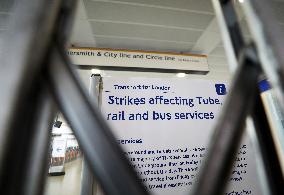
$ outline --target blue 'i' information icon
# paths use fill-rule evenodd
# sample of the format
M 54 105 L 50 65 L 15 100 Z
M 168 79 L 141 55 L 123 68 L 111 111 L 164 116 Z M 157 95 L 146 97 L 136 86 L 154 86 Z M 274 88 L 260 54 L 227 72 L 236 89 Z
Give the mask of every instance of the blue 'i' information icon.
M 225 84 L 215 84 L 215 89 L 217 94 L 220 95 L 226 95 L 226 93 L 227 93 Z

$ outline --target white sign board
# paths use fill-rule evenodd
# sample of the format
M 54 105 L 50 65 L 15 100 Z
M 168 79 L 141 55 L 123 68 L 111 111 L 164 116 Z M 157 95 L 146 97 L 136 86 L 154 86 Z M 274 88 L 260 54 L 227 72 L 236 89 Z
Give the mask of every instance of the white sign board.
M 52 157 L 65 157 L 66 143 L 66 139 L 55 139 L 53 140 L 52 151 Z
M 80 65 L 106 66 L 111 67 L 126 67 L 139 68 L 170 69 L 188 71 L 194 71 L 203 72 L 205 75 L 209 70 L 207 59 L 207 56 L 204 55 L 186 54 L 164 53 L 156 52 L 138 51 L 120 50 L 100 49 L 92 48 L 70 48 L 67 53 L 72 60 L 73 64 Z
M 200 80 L 179 79 L 123 78 L 104 78 L 103 82 L 104 84 L 102 98 L 102 110 L 104 114 L 104 118 L 109 122 L 112 127 L 118 143 L 123 147 L 126 155 L 136 170 L 146 188 L 155 194 L 160 195 L 184 195 L 188 193 L 193 184 L 202 161 L 207 150 L 207 145 L 210 140 L 213 126 L 218 117 L 218 113 L 223 103 L 226 91 L 228 87 L 223 83 Z M 227 195 L 248 194 L 260 195 L 260 191 L 256 173 L 256 168 L 250 142 L 245 139 L 240 146 L 236 160 L 229 183 L 230 187 L 227 190 Z

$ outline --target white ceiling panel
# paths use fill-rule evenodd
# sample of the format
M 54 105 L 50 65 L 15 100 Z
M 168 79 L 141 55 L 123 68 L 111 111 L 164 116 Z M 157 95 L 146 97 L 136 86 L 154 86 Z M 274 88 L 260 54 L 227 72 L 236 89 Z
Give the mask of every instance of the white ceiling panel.
M 134 5 L 136 4 L 137 5 L 138 4 L 146 6 L 159 7 L 174 9 L 183 9 L 195 11 L 200 12 L 209 13 L 213 14 L 214 12 L 212 5 L 210 0 L 106 0 L 104 1 L 112 2 L 129 3 Z
M 75 20 L 73 24 L 73 27 L 70 40 L 71 40 L 71 44 L 75 45 L 73 46 L 90 47 L 94 47 L 96 46 L 94 36 L 93 37 L 93 32 L 90 24 L 88 20 L 87 21 L 87 16 L 85 7 L 82 1 L 79 1 L 75 15 Z
M 220 66 L 212 65 L 210 66 L 209 67 L 210 71 L 213 70 L 217 72 L 229 72 L 229 67 L 226 65 Z
M 230 72 L 226 71 L 221 72 L 219 71 L 211 70 L 206 76 L 207 79 L 214 80 L 225 81 L 223 80 L 228 81 L 230 81 L 231 77 L 232 79 Z
M 216 18 L 214 18 L 210 23 L 206 29 L 204 30 L 202 34 L 196 42 L 195 46 L 191 49 L 195 52 L 203 54 L 208 54 L 218 46 L 221 42 L 221 38 L 220 33 L 217 27 L 218 26 Z
M 93 19 L 110 20 L 115 21 L 139 23 L 146 24 L 153 24 L 169 26 L 173 26 L 189 28 L 201 29 L 205 29 L 213 18 L 214 16 L 211 14 L 204 14 L 187 11 L 182 10 L 170 9 L 164 9 L 153 7 L 149 7 L 137 5 L 116 3 L 104 1 L 84 1 L 89 19 Z
M 226 57 L 225 56 L 219 57 L 221 56 L 213 56 L 209 55 L 208 58 L 208 62 L 209 66 L 216 65 L 224 66 L 228 65 L 228 62 Z
M 88 21 L 84 20 L 76 20 L 74 25 L 74 29 L 70 39 L 72 40 L 71 42 L 72 45 L 84 47 L 94 47 L 96 46 L 95 41 L 95 39 L 91 29 L 91 27 Z M 79 29 L 81 29 L 86 29 L 83 31 Z
M 163 28 L 154 26 L 150 26 L 146 28 L 145 27 L 145 26 L 130 24 L 117 23 L 107 22 L 90 22 L 93 29 L 93 33 L 96 35 L 103 35 L 116 36 L 131 37 L 144 38 L 160 40 L 168 40 L 182 42 L 182 41 L 187 42 L 196 42 L 197 40 L 200 36 L 202 32 L 200 31 L 196 31 L 181 29 Z
M 97 47 L 103 47 L 121 49 L 147 50 L 158 51 L 166 51 L 177 52 L 175 51 L 189 52 L 193 45 L 192 43 L 179 42 L 162 40 L 161 41 L 153 39 L 140 39 L 125 37 L 100 36 L 95 36 L 96 43 Z
M 220 56 L 221 57 L 226 56 L 225 52 L 224 47 L 218 46 L 209 54 L 213 56 L 218 56 L 216 57 Z

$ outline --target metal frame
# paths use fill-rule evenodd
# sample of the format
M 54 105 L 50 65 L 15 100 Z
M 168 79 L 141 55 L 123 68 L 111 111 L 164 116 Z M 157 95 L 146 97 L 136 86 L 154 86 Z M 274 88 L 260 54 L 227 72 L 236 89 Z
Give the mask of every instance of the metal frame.
M 80 195 L 92 195 L 97 192 L 96 191 L 98 186 L 94 179 L 94 177 L 91 170 L 90 169 L 88 163 L 84 158 L 82 164 L 81 184 L 81 188 Z M 100 99 L 101 94 L 102 84 L 102 79 L 101 75 L 97 74 L 99 75 L 92 74 L 90 78 L 89 90 L 89 94 L 91 98 L 94 102 L 95 105 L 96 103 L 97 108 L 100 108 L 100 104 L 101 98 Z
M 205 162 L 193 194 L 202 195 L 222 194 L 224 192 L 235 154 L 243 129 L 236 126 L 242 127 L 239 123 L 244 125 L 245 119 L 248 115 L 252 115 L 255 133 L 257 139 L 260 144 L 254 146 L 259 147 L 257 151 L 260 151 L 264 167 L 265 173 L 264 173 L 267 178 L 269 189 L 264 191 L 274 194 L 283 194 L 283 176 L 281 170 L 281 166 L 271 134 L 271 130 L 268 124 L 263 107 L 263 105 L 260 101 L 259 93 L 252 92 L 245 89 L 254 91 L 258 88 L 257 83 L 259 77 L 262 77 L 264 69 L 267 76 L 273 76 L 281 80 L 280 76 L 276 76 L 278 73 L 272 67 L 268 67 L 258 56 L 259 49 L 257 49 L 251 44 L 246 44 L 240 29 L 240 25 L 238 19 L 234 6 L 234 0 L 212 0 L 215 9 L 217 18 L 222 31 L 223 39 L 226 50 L 231 63 L 231 70 L 233 71 L 237 68 L 231 88 L 231 95 L 227 97 L 227 105 L 223 108 L 221 117 L 214 130 L 215 136 L 211 142 L 208 156 Z M 243 106 L 244 104 L 251 109 L 246 113 L 243 112 L 247 109 L 242 108 L 243 113 L 235 112 L 234 108 Z M 238 123 L 232 124 L 229 116 L 231 112 L 235 113 L 231 115 L 239 119 Z M 256 1 L 254 3 L 262 7 L 262 10 L 270 6 L 268 5 L 265 6 Z M 239 97 L 239 101 L 231 102 L 234 97 Z M 268 20 L 264 20 L 264 22 L 274 23 L 272 19 Z M 247 99 L 241 100 L 240 97 L 247 95 Z M 238 73 L 244 69 L 248 69 L 242 74 Z M 249 75 L 251 81 L 250 83 L 246 75 Z M 248 15 L 248 20 L 252 19 Z M 259 39 L 254 41 L 259 43 Z M 247 0 L 246 3 L 251 2 Z
M 74 132 L 84 153 L 90 167 L 106 194 L 127 195 L 127 194 L 144 195 L 148 193 L 129 164 L 120 147 L 116 144 L 115 139 L 106 123 L 82 86 L 72 68 L 63 46 L 66 44 L 69 28 L 76 3 L 76 0 L 22 0 L 16 7 L 15 14 L 12 18 L 4 49 L 1 58 L 0 87 L 1 91 L 0 98 L 2 105 L 0 112 L 0 192 L 9 195 L 24 194 L 31 195 L 42 194 L 46 170 L 44 163 L 48 152 L 49 130 L 54 110 L 52 106 L 54 102 L 67 120 Z M 248 21 L 255 22 L 262 28 L 261 33 L 252 30 L 256 36 L 253 44 L 245 44 L 234 9 L 234 0 L 213 0 L 217 17 L 220 23 L 226 49 L 229 55 L 232 70 L 236 70 L 232 85 L 219 121 L 216 126 L 209 153 L 193 193 L 199 195 L 219 195 L 224 191 L 236 151 L 248 116 L 252 116 L 255 132 L 259 147 L 267 178 L 270 194 L 283 194 L 283 177 L 279 160 L 269 126 L 257 90 L 257 83 L 259 78 L 264 72 L 273 82 L 274 87 L 279 91 L 279 100 L 283 100 L 283 55 L 279 55 L 283 50 L 284 44 L 276 44 L 274 34 L 268 30 L 262 29 L 269 22 L 274 22 L 265 14 L 261 14 L 266 6 L 255 0 L 247 0 L 246 9 Z M 272 66 L 268 66 L 267 61 L 271 56 L 275 59 Z M 272 43 L 267 51 L 262 45 L 270 41 Z

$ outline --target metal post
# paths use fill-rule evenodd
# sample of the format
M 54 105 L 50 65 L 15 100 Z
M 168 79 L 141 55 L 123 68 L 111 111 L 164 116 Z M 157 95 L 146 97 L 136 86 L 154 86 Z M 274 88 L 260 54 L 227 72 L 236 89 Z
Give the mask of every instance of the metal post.
M 256 165 L 257 174 L 259 179 L 261 190 L 263 195 L 271 195 L 271 191 L 268 182 L 267 173 L 266 175 L 264 160 L 264 156 L 261 151 L 261 147 L 263 147 L 258 139 L 255 126 L 251 117 L 248 117 L 246 123 L 246 129 L 248 133 L 248 135 L 252 144 L 253 148 Z
M 284 107 L 284 56 L 283 58 L 284 44 L 283 33 L 273 14 L 269 1 L 257 0 L 259 1 L 251 0 L 246 0 L 243 5 L 244 11 L 249 25 L 248 25 L 257 49 L 263 70 L 269 79 L 274 91 L 276 92 L 276 97 L 283 111 Z M 284 157 L 283 159 L 284 148 L 279 146 L 278 151 L 278 158 L 281 162 L 280 166 L 282 170 L 282 174 L 284 174 Z M 275 143 L 281 143 L 282 139 L 277 136 L 273 136 Z
M 47 168 L 47 162 L 49 138 L 50 129 L 49 128 L 52 121 L 52 107 L 51 100 L 47 93 L 40 89 L 41 83 L 40 81 L 36 86 L 36 88 L 30 98 L 29 102 L 24 105 L 27 114 L 20 120 L 25 120 L 25 123 L 21 124 L 21 125 L 16 122 L 14 127 L 17 132 L 14 136 L 18 137 L 10 141 L 10 151 L 7 151 L 6 162 L 3 166 L 7 169 L 1 173 L 1 190 L 4 194 L 13 195 L 19 194 L 30 195 L 30 194 L 35 195 L 42 194 L 45 179 L 45 175 Z
M 5 47 L 1 53 L 0 90 L 1 88 L 0 98 L 1 102 L 0 117 L 0 189 L 1 193 L 9 195 L 20 194 L 27 192 L 34 194 L 39 193 L 38 187 L 42 187 L 40 179 L 35 184 L 38 186 L 31 185 L 29 178 L 30 174 L 36 176 L 43 175 L 41 166 L 38 173 L 31 168 L 29 164 L 29 159 L 34 159 L 36 164 L 41 157 L 37 153 L 31 153 L 34 146 L 39 146 L 35 140 L 35 136 L 43 135 L 36 128 L 40 127 L 38 123 L 42 116 L 44 119 L 48 112 L 41 113 L 38 108 L 46 104 L 41 101 L 41 89 L 43 82 L 40 77 L 44 64 L 44 60 L 47 56 L 48 47 L 55 27 L 56 19 L 61 2 L 60 0 L 52 2 L 48 0 L 25 0 L 16 3 L 17 6 L 14 11 L 15 14 L 10 18 L 9 31 L 6 35 L 4 42 Z M 47 140 L 39 140 L 44 144 Z M 32 171 L 29 175 L 25 171 Z
M 81 181 L 81 190 L 80 194 L 83 195 L 92 195 L 96 193 L 95 190 L 96 184 L 94 179 L 93 174 L 90 168 L 89 167 L 88 162 L 83 158 L 82 170 Z M 99 101 L 101 85 L 101 79 L 102 79 L 100 75 L 91 75 L 90 80 L 90 81 L 89 93 L 91 100 L 93 100 L 95 105 L 99 108 Z
M 284 182 L 282 173 L 281 169 L 281 165 L 277 155 L 275 144 L 272 137 L 272 130 L 269 125 L 267 117 L 265 113 L 264 107 L 259 95 L 257 95 L 254 104 L 253 112 L 252 116 L 254 124 L 256 130 L 256 134 L 257 138 L 260 143 L 260 148 L 263 158 L 263 163 L 264 161 L 266 175 L 270 191 L 271 194 L 275 195 L 284 194 Z
M 199 179 L 198 184 L 194 191 L 196 195 L 217 195 L 222 193 L 227 182 L 227 177 L 229 173 L 236 147 L 239 142 L 243 124 L 249 112 L 249 108 L 245 108 L 253 105 L 252 98 L 256 97 L 255 91 L 257 87 L 257 82 L 261 72 L 257 54 L 255 49 L 251 46 L 244 45 L 241 33 L 240 34 L 237 18 L 232 5 L 233 1 L 213 1 L 216 10 L 216 14 L 224 31 L 225 28 L 225 36 L 228 48 L 235 57 L 235 62 L 232 64 L 239 64 L 238 71 L 235 75 L 232 87 L 231 88 L 231 95 L 227 97 L 227 106 L 224 107 L 220 120 L 215 129 L 215 135 L 209 149 L 209 153 L 206 160 Z M 260 141 L 266 148 L 261 150 L 263 157 L 268 159 L 263 159 L 267 169 L 266 176 L 274 177 L 270 172 L 271 168 L 269 168 L 270 164 L 265 162 L 272 160 L 270 163 L 276 161 L 276 165 L 272 171 L 273 172 L 281 172 L 277 163 L 279 163 L 279 159 L 271 154 L 267 154 L 267 150 L 274 150 L 272 138 L 268 136 L 271 132 L 269 126 L 264 124 L 266 119 L 262 118 L 253 117 L 254 121 L 257 131 L 263 131 L 261 132 L 256 132 Z M 281 182 L 281 178 L 276 175 L 275 178 L 278 180 L 272 187 L 274 191 L 271 192 L 274 194 L 281 193 L 281 191 L 278 187 Z M 259 110 L 254 110 L 254 114 L 258 116 L 264 114 Z M 241 108 L 242 114 L 237 110 L 236 106 L 243 107 Z M 262 105 L 257 102 L 256 107 L 261 107 Z M 254 74 L 250 75 L 249 76 L 250 72 Z M 251 69 L 253 66 L 255 70 Z M 242 75 L 238 73 L 243 72 Z M 273 181 L 274 179 L 269 178 Z M 239 59 L 237 63 L 237 58 Z
M 225 8 L 227 14 L 230 14 L 226 17 L 225 18 L 223 6 L 222 8 L 221 3 L 219 0 L 212 0 L 212 2 L 219 25 L 220 31 L 222 36 L 226 54 L 227 55 L 228 63 L 229 61 L 228 66 L 233 74 L 236 70 L 238 66 L 238 59 L 239 57 L 236 51 L 236 49 L 240 49 L 241 47 L 239 46 L 243 46 L 244 42 L 243 38 L 238 34 L 240 34 L 240 30 L 238 26 L 236 24 L 238 21 L 235 10 L 233 9 L 231 1 L 227 1 L 229 5 Z M 232 34 L 233 32 L 240 42 L 238 43 L 237 44 L 235 40 L 232 40 Z M 231 27 L 230 29 L 227 25 L 228 25 L 232 26 Z M 229 22 L 228 21 L 228 17 L 230 17 Z
M 279 102 L 281 103 L 282 109 L 284 109 L 284 57 L 283 53 L 284 49 L 284 45 L 283 32 L 275 17 L 273 15 L 273 10 L 271 7 L 271 1 L 261 0 L 245 0 L 242 6 L 248 23 L 248 27 L 250 31 L 256 47 L 263 70 L 273 87 L 276 92 L 277 97 Z M 284 174 L 284 164 L 282 168 Z

